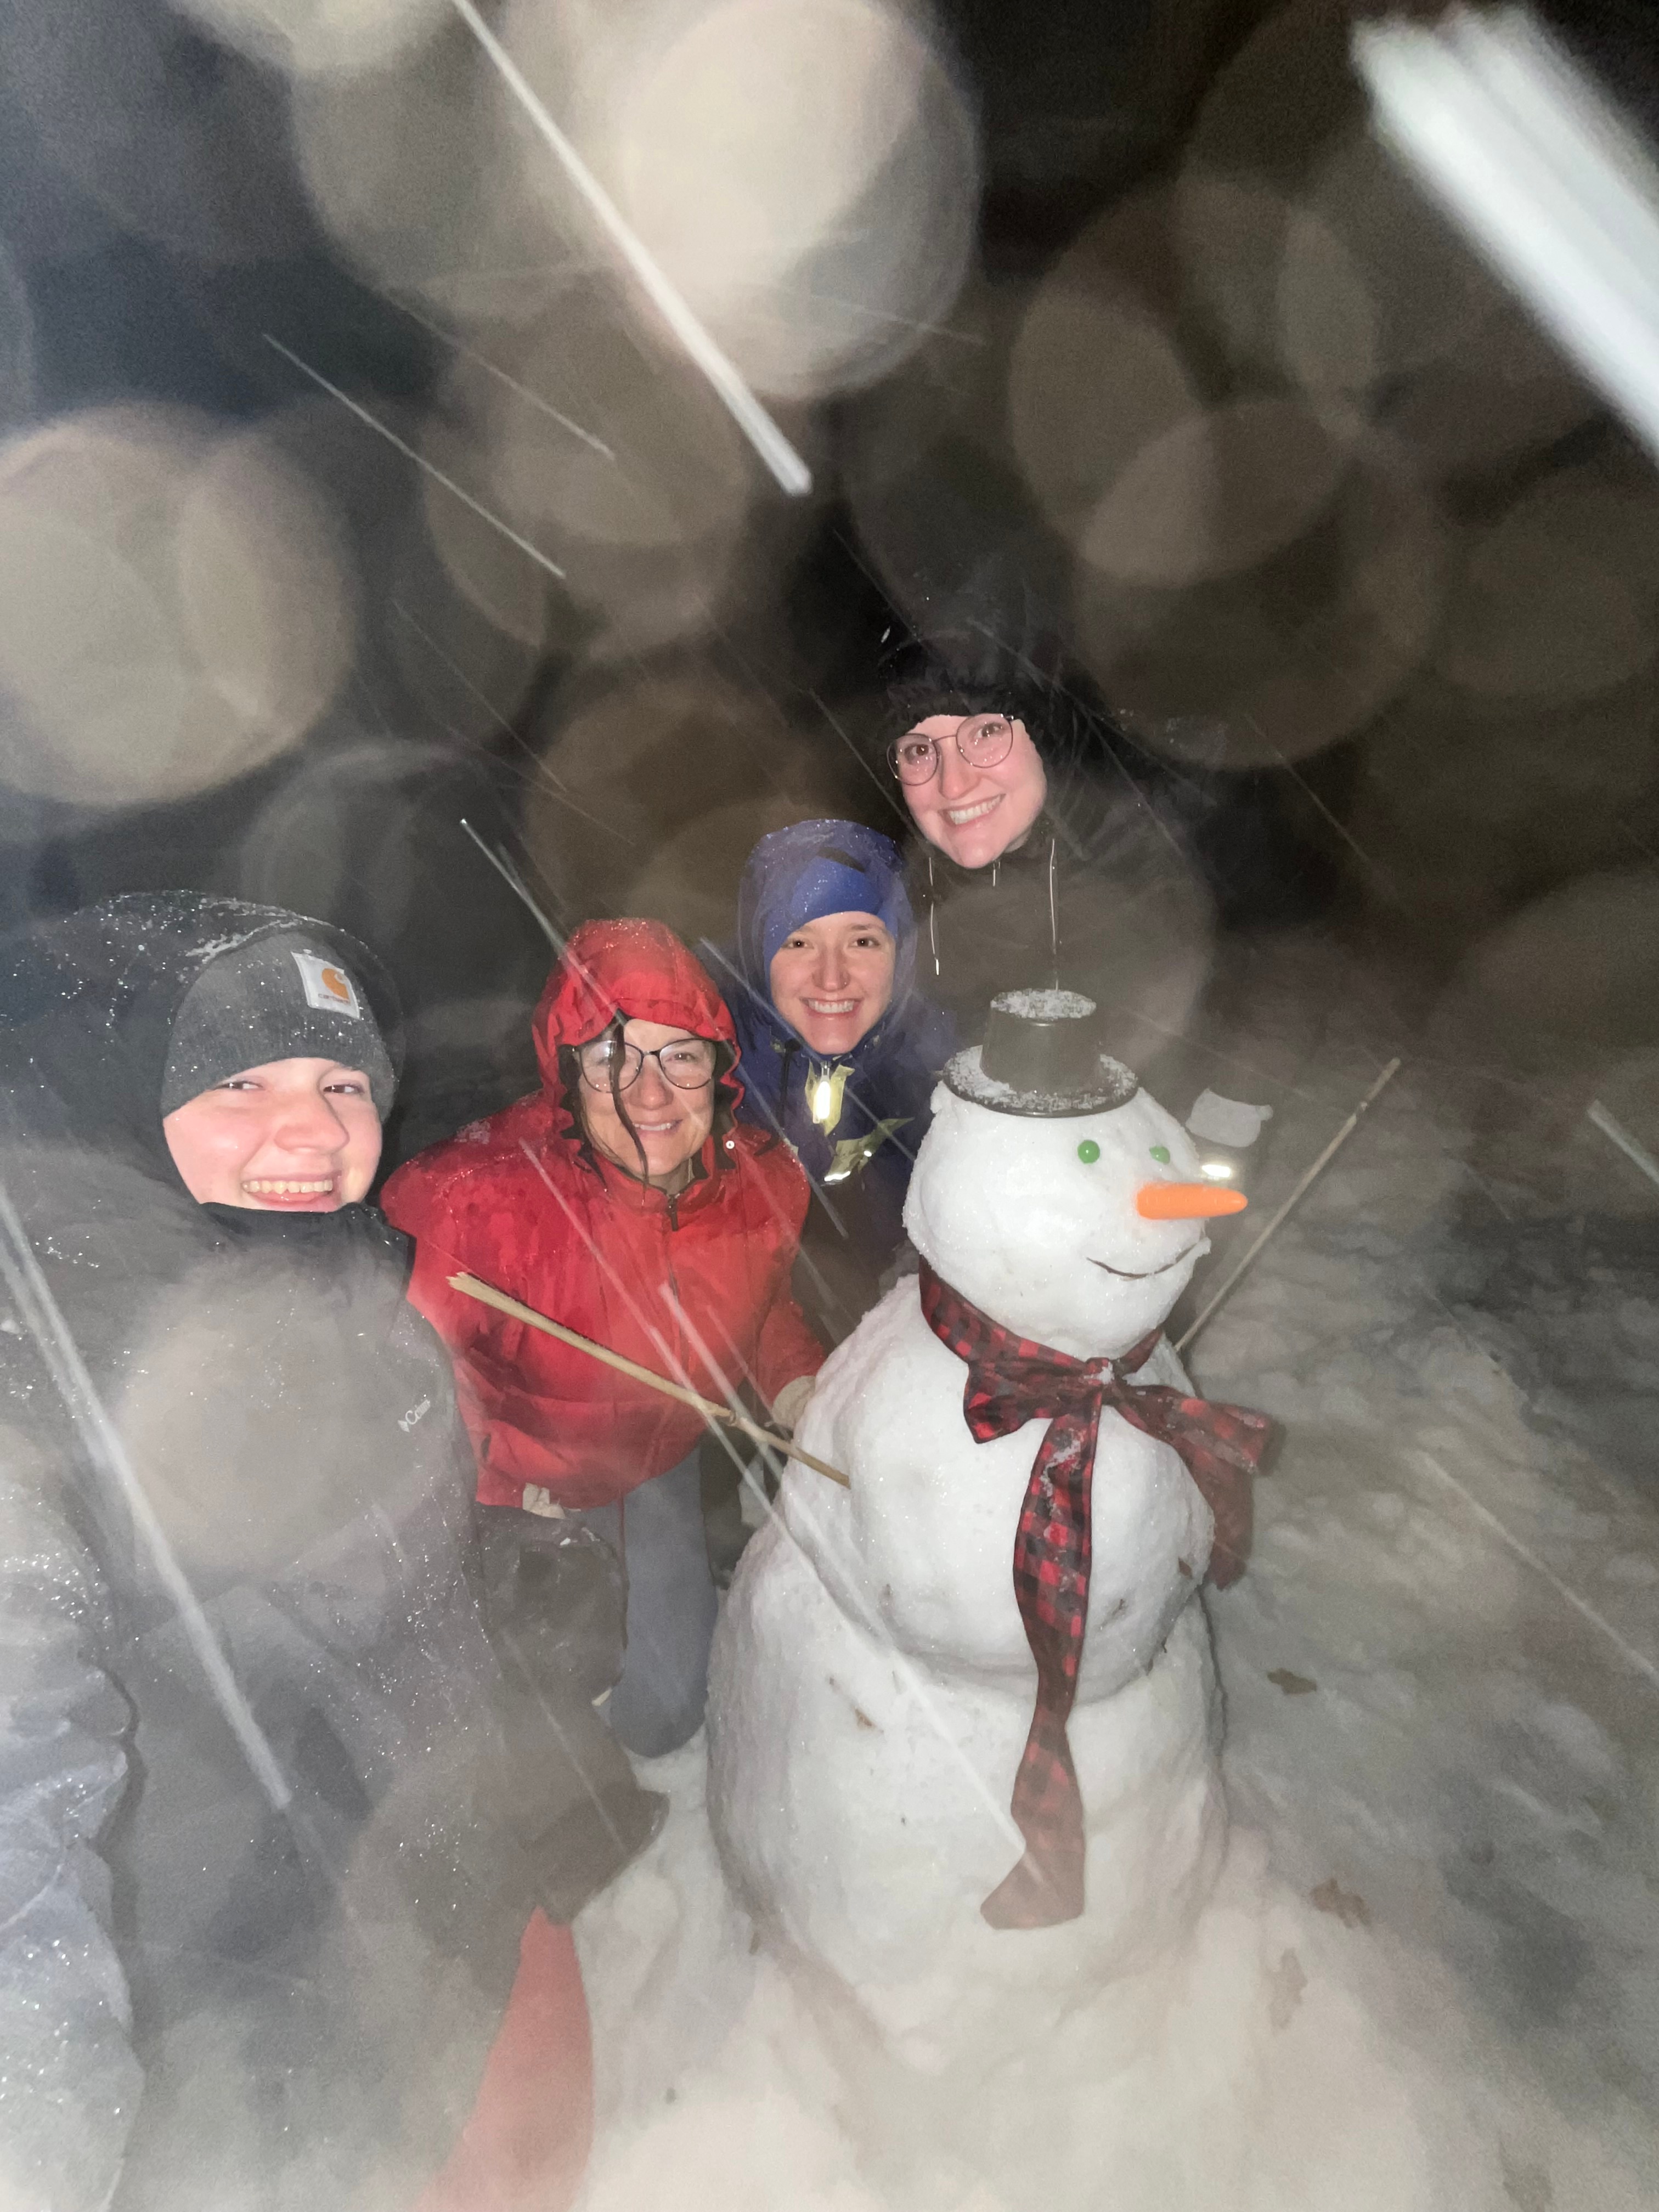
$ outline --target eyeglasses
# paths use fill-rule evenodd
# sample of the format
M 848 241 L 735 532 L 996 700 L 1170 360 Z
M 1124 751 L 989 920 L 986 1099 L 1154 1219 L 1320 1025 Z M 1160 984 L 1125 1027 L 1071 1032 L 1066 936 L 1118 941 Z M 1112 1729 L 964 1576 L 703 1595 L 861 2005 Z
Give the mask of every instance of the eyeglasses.
M 678 1091 L 696 1091 L 708 1085 L 715 1073 L 717 1046 L 710 1040 L 697 1038 L 678 1039 L 649 1053 L 613 1037 L 603 1037 L 580 1048 L 578 1057 L 581 1081 L 595 1092 L 627 1090 L 638 1081 L 646 1059 L 655 1060 L 662 1079 Z
M 977 769 L 995 765 L 1006 757 L 1012 746 L 1014 733 L 1012 723 L 1002 716 L 990 715 L 963 721 L 955 732 L 953 740 L 962 760 Z M 941 741 L 912 732 L 894 741 L 888 749 L 889 762 L 896 775 L 905 785 L 921 785 L 931 780 L 939 769 Z

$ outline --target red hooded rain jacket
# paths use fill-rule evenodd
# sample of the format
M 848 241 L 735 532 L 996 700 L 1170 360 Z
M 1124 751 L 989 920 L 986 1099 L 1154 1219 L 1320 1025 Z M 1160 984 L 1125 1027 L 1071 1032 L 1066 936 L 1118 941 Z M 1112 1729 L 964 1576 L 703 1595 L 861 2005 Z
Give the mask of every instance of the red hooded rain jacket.
M 746 1379 L 768 1405 L 791 1380 L 817 1371 L 824 1355 L 789 1294 L 789 1279 L 810 1191 L 792 1152 L 768 1131 L 740 1124 L 705 1144 L 696 1179 L 674 1199 L 631 1179 L 586 1146 L 564 1102 L 558 1048 L 592 1041 L 617 1014 L 675 1026 L 736 1046 L 730 1014 L 704 970 L 665 925 L 632 919 L 585 924 L 574 933 L 533 1017 L 544 1089 L 404 1164 L 385 1187 L 384 1211 L 418 1243 L 410 1297 L 442 1336 L 455 1361 L 459 1401 L 478 1455 L 480 1502 L 517 1507 L 528 1483 L 572 1508 L 606 1504 L 681 1462 L 704 1432 L 702 1416 L 571 1348 L 450 1289 L 447 1275 L 467 1271 L 594 1340 L 718 1401 Z M 728 1076 L 721 1079 L 733 1104 L 741 1090 Z

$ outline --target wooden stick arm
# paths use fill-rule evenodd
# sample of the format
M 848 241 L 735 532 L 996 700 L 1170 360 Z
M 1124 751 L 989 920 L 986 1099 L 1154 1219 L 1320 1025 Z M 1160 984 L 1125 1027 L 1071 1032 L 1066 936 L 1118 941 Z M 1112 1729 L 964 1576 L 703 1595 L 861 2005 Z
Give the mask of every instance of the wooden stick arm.
M 839 1469 L 805 1451 L 797 1444 L 729 1407 L 720 1405 L 556 1322 L 474 1276 L 463 1273 L 447 1278 L 451 1288 L 554 1337 L 646 1386 L 694 1408 L 707 1419 L 738 1430 L 850 1490 L 850 1479 Z
M 1397 1055 L 1389 1061 L 1359 1103 L 1304 1175 L 1172 1348 L 1180 1355 L 1212 1316 L 1362 1120 L 1403 1063 Z

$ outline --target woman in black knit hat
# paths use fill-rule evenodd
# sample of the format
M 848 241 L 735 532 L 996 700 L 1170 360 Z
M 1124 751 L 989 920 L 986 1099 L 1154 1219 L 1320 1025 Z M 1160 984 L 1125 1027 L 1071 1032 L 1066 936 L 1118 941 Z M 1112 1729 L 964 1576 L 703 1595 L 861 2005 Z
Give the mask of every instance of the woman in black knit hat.
M 1183 1014 L 1205 972 L 1210 905 L 1194 857 L 1194 833 L 1211 806 L 1210 796 L 1142 754 L 1116 726 L 1086 676 L 1066 663 L 1052 634 L 966 612 L 895 644 L 885 662 L 889 762 L 915 829 L 909 885 L 921 933 L 918 980 L 953 1012 L 963 1036 L 978 1035 L 992 995 L 1023 987 L 1073 988 L 1093 999 L 1121 1027 L 1144 1013 L 1157 1025 Z
M 231 901 L 173 894 L 120 898 L 37 930 L 0 957 L 0 2197 L 9 2203 L 190 2212 L 311 2203 L 429 2212 L 480 2203 L 564 2204 L 579 2179 L 590 2130 L 590 2051 L 568 1917 L 653 1834 L 661 1813 L 590 1705 L 596 1685 L 483 1624 L 470 1572 L 472 1465 L 443 1347 L 404 1299 L 411 1247 L 366 1200 L 397 1076 L 398 1016 L 389 982 L 365 950 L 321 923 Z

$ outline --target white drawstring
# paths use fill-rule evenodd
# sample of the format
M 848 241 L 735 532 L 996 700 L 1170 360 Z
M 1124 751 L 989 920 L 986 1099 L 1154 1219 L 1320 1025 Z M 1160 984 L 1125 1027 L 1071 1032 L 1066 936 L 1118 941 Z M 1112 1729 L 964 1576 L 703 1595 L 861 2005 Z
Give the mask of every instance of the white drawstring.
M 1052 974 L 1054 988 L 1060 988 L 1060 975 L 1055 866 L 1056 839 L 1051 835 L 1048 863 L 1048 882 L 1051 932 Z

